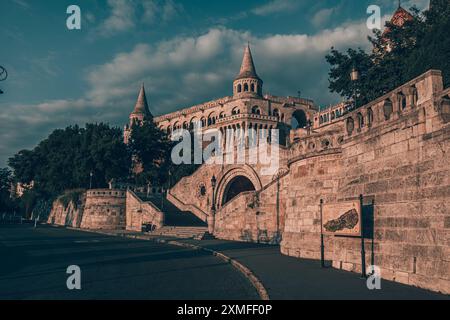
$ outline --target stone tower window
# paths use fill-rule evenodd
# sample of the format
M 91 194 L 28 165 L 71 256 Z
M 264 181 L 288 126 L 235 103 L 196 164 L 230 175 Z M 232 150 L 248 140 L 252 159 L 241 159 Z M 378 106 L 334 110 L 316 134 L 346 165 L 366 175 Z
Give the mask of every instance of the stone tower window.
M 358 125 L 358 129 L 361 130 L 364 126 L 364 118 L 362 114 L 360 113 L 357 114 Z
M 242 85 L 240 84 L 238 84 L 237 88 L 237 92 L 240 93 L 242 92 Z
M 244 92 L 248 92 L 249 91 L 249 87 L 247 83 L 245 83 L 244 86 Z
M 398 96 L 399 100 L 399 104 L 401 109 L 402 110 L 406 109 L 407 104 L 406 97 L 403 93 L 399 93 Z
M 391 101 L 392 100 L 387 99 L 386 101 L 385 99 L 383 106 L 383 110 L 385 118 L 385 120 L 389 120 L 393 111 L 393 105 Z
M 252 82 L 251 87 L 251 91 L 254 92 L 255 92 L 255 86 Z
M 367 116 L 368 126 L 371 127 L 373 122 L 373 112 L 372 108 L 368 108 L 367 111 Z
M 347 120 L 346 127 L 348 135 L 352 135 L 354 128 L 354 122 L 353 118 L 349 117 Z

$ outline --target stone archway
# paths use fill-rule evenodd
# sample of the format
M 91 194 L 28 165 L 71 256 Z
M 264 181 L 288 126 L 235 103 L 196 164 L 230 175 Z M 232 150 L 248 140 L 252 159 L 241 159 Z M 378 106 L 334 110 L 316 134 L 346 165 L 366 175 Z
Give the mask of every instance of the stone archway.
M 254 169 L 247 165 L 231 168 L 220 178 L 217 186 L 215 198 L 216 208 L 219 209 L 225 204 L 233 199 L 240 194 L 247 191 L 258 191 L 262 189 L 262 184 L 257 174 Z
M 240 194 L 244 192 L 251 191 L 255 191 L 255 187 L 251 181 L 246 177 L 241 175 L 235 177 L 230 181 L 226 187 L 223 195 L 223 199 L 219 199 L 219 201 L 221 201 L 222 206 L 224 205 L 232 200 Z

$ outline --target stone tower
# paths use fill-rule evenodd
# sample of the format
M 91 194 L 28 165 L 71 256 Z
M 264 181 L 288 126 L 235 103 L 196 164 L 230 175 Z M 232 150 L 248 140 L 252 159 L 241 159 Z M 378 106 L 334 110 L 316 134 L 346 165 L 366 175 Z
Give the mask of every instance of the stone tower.
M 235 79 L 233 85 L 233 96 L 237 98 L 248 97 L 262 97 L 262 92 L 263 82 L 256 73 L 256 69 L 254 64 L 252 55 L 251 50 L 248 44 L 245 49 L 242 63 L 239 75 Z
M 137 123 L 141 123 L 145 121 L 153 121 L 153 116 L 149 110 L 149 108 L 146 96 L 144 84 L 142 84 L 138 97 L 138 98 L 133 111 L 130 115 L 129 120 L 129 124 L 125 126 L 124 131 L 124 141 L 127 145 L 131 135 L 131 131 L 133 124 Z

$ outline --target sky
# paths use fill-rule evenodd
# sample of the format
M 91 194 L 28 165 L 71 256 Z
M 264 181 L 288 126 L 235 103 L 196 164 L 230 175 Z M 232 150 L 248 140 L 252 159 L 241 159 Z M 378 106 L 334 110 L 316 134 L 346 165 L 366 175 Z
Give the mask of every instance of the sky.
M 250 41 L 258 74 L 264 81 L 264 92 L 280 96 L 297 96 L 300 90 L 302 97 L 312 99 L 321 107 L 340 102 L 341 98 L 328 90 L 328 65 L 324 58 L 332 46 L 343 51 L 350 47 L 371 50 L 367 37 L 371 32 L 366 26 L 368 5 L 379 5 L 383 18 L 388 18 L 398 6 L 397 0 L 212 0 L 0 0 L 0 65 L 7 69 L 9 77 L 0 86 L 5 93 L 0 96 L 0 167 L 6 166 L 8 158 L 23 149 L 31 149 L 56 128 L 63 128 L 69 125 L 102 122 L 121 127 L 126 123 L 135 103 L 141 83 L 145 84 L 151 112 L 156 116 L 232 94 L 232 81 L 239 71 L 244 47 Z M 78 5 L 81 10 L 81 30 L 70 30 L 66 27 L 67 9 L 71 5 Z M 402 0 L 402 6 L 407 9 L 414 5 L 421 10 L 428 6 L 428 0 Z

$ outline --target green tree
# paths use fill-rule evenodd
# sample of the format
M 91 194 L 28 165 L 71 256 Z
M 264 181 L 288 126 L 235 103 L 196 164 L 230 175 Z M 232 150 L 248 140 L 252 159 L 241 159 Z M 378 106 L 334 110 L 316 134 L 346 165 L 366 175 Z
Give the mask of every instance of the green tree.
M 30 151 L 25 149 L 9 159 L 9 165 L 14 171 L 14 175 L 17 181 L 24 183 L 34 182 L 34 190 L 42 197 L 49 198 L 57 196 L 68 189 L 87 188 L 90 182 L 90 175 L 92 171 L 93 187 L 106 187 L 112 178 L 119 178 L 128 177 L 131 160 L 128 150 L 122 139 L 122 131 L 118 128 L 112 128 L 105 124 L 87 124 L 85 128 L 73 126 L 53 131 L 48 138 L 39 143 L 37 147 Z
M 167 166 L 170 161 L 170 153 L 173 145 L 169 140 L 166 133 L 157 128 L 154 122 L 150 120 L 139 123 L 137 122 L 133 124 L 132 131 L 128 146 L 133 158 L 136 182 L 140 184 L 145 184 L 149 182 L 155 184 L 162 184 L 167 180 L 168 176 Z
M 373 46 L 373 52 L 367 53 L 360 49 L 349 49 L 345 54 L 333 48 L 326 58 L 331 67 L 329 74 L 330 90 L 348 98 L 352 97 L 355 88 L 358 94 L 357 104 L 362 105 L 392 90 L 410 80 L 431 69 L 437 69 L 443 71 L 444 81 L 447 87 L 450 83 L 450 40 L 448 36 L 448 30 L 450 30 L 450 1 L 439 1 L 430 8 L 422 13 L 412 7 L 411 11 L 414 19 L 408 21 L 402 26 L 396 26 L 390 23 L 386 24 L 387 32 L 375 31 L 373 36 L 368 39 Z M 352 83 L 349 76 L 353 67 L 357 68 L 361 75 L 359 81 Z
M 12 200 L 10 196 L 12 179 L 12 175 L 11 171 L 7 168 L 0 168 L 0 213 L 6 211 L 11 211 L 12 208 L 13 210 L 14 205 Z

